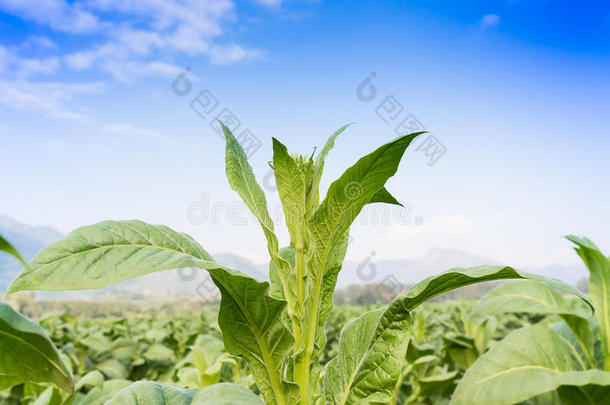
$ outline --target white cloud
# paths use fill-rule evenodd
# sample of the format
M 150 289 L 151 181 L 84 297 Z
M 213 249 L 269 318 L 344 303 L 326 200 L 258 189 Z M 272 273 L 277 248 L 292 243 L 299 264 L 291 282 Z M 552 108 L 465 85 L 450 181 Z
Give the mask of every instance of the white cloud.
M 235 21 L 234 4 L 228 0 L 209 0 L 205 1 L 189 0 L 176 1 L 164 0 L 149 0 L 145 1 L 127 0 L 90 0 L 84 3 L 91 12 L 114 13 L 121 16 L 123 20 L 109 31 L 104 42 L 93 47 L 66 55 L 64 59 L 68 67 L 77 70 L 96 68 L 110 74 L 119 81 L 130 81 L 131 77 L 143 74 L 160 73 L 159 61 L 180 53 L 184 53 L 192 56 L 207 55 L 213 64 L 225 64 L 258 58 L 262 54 L 260 50 L 246 48 L 238 44 L 218 45 L 216 40 L 224 34 L 222 26 L 224 21 Z
M 257 59 L 262 55 L 262 51 L 257 50 L 247 49 L 235 44 L 225 46 L 215 46 L 211 47 L 209 54 L 211 62 L 215 64 L 227 64 L 239 61 Z
M 97 17 L 82 8 L 80 3 L 69 3 L 63 0 L 0 0 L 0 10 L 20 17 L 27 21 L 31 21 L 51 27 L 56 31 L 74 33 L 92 32 L 100 28 L 100 24 Z
M 19 111 L 29 111 L 38 112 L 54 118 L 85 121 L 89 118 L 85 114 L 69 106 L 70 101 L 77 95 L 90 94 L 98 94 L 102 92 L 105 87 L 100 83 L 86 83 L 80 84 L 57 82 L 32 82 L 21 80 L 16 81 L 0 81 L 0 104 L 13 108 Z
M 42 49 L 57 49 L 57 45 L 49 38 L 45 36 L 37 35 L 29 35 L 27 39 L 23 45 L 23 47 L 34 47 Z
M 131 82 L 134 77 L 146 76 L 147 77 L 174 77 L 179 73 L 184 70 L 184 68 L 173 64 L 161 61 L 144 62 L 112 60 L 106 60 L 100 64 L 100 70 L 110 74 L 118 81 L 126 83 Z M 193 80 L 194 76 L 189 78 Z
M 283 0 L 255 0 L 255 2 L 265 6 L 276 8 L 281 6 L 283 4 Z
M 81 70 L 85 69 L 90 68 L 97 57 L 94 52 L 78 52 L 67 55 L 64 59 L 67 65 L 73 69 L 77 70 Z
M 494 27 L 498 25 L 500 21 L 500 16 L 496 14 L 487 14 L 482 18 L 480 23 L 481 27 Z
M 131 136 L 144 137 L 156 139 L 161 139 L 168 140 L 172 138 L 164 134 L 157 131 L 145 128 L 134 126 L 130 124 L 118 123 L 116 124 L 112 124 L 106 125 L 102 127 L 102 131 L 109 133 Z
M 25 79 L 36 74 L 44 74 L 48 75 L 56 72 L 59 66 L 59 59 L 56 57 L 49 57 L 37 59 L 20 57 L 14 50 L 4 47 L 0 45 L 0 73 L 4 76 L 9 75 L 21 79 Z

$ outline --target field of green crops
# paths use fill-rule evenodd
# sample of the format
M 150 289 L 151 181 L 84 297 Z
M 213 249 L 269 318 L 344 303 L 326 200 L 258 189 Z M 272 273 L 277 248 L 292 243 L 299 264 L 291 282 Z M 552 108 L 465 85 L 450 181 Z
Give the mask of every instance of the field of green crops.
M 165 385 L 198 390 L 219 382 L 231 382 L 243 385 L 256 392 L 257 388 L 246 363 L 225 352 L 215 314 L 217 309 L 209 306 L 199 314 L 189 314 L 153 316 L 132 313 L 122 317 L 89 318 L 65 314 L 47 314 L 38 321 L 59 349 L 62 359 L 74 376 L 75 392 L 72 405 L 102 405 L 119 391 L 140 380 L 156 381 Z M 510 314 L 489 318 L 481 324 L 468 321 L 473 302 L 431 303 L 414 313 L 414 332 L 410 347 L 402 367 L 400 387 L 395 404 L 446 404 L 463 373 L 482 352 L 513 330 L 543 320 L 542 316 Z M 0 404 L 30 404 L 61 405 L 66 396 L 58 389 L 50 386 L 25 383 L 0 393 Z M 335 308 L 326 325 L 328 344 L 322 356 L 323 364 L 337 355 L 339 334 L 345 324 L 360 314 L 373 308 L 344 306 Z M 78 305 L 68 305 L 73 312 L 79 312 Z

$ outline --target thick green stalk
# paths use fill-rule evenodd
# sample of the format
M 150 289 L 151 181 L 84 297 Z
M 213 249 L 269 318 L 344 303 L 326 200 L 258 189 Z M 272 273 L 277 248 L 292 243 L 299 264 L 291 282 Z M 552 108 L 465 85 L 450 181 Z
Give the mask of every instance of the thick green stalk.
M 303 340 L 304 348 L 296 367 L 295 372 L 297 383 L 301 388 L 301 392 L 302 404 L 309 405 L 310 366 L 315 344 L 315 339 L 317 332 L 318 313 L 320 290 L 321 290 L 322 274 L 319 278 L 316 283 L 312 306 L 306 310 L 310 311 L 310 316 L 304 317 L 309 321 L 303 329 L 305 336 Z
M 302 404 L 309 404 L 309 387 L 310 383 L 309 379 L 311 354 L 307 356 L 307 347 L 305 347 L 305 351 L 301 353 L 302 340 L 303 336 L 301 333 L 295 335 L 295 352 L 297 359 L 295 366 L 295 379 L 300 388 Z M 300 313 L 301 319 L 306 319 L 305 309 L 304 307 L 306 254 L 302 235 L 298 235 L 298 239 L 295 244 L 296 254 L 297 299 L 297 309 Z M 307 327 L 302 330 L 307 332 Z
M 300 234 L 298 239 L 295 244 L 296 256 L 296 261 L 297 295 L 296 293 L 297 298 L 296 309 L 299 313 L 298 315 L 302 317 L 304 316 L 304 292 L 305 288 L 304 284 L 305 280 L 305 264 L 306 264 L 304 243 Z M 295 352 L 300 350 L 301 342 L 301 334 L 299 330 L 298 335 L 295 331 Z
M 295 348 L 300 347 L 300 339 L 301 331 L 300 326 L 298 321 L 297 323 L 296 315 L 294 309 L 295 308 L 294 303 L 288 289 L 288 284 L 283 271 L 279 267 L 281 263 L 278 260 L 278 271 L 283 291 L 284 289 L 284 296 L 286 300 L 287 304 L 287 308 L 289 317 L 291 321 L 293 329 L 293 335 L 295 338 Z M 297 309 L 298 312 L 298 306 Z
M 285 394 L 280 376 L 271 355 L 267 350 L 263 350 L 263 359 L 269 375 L 275 399 L 278 405 L 287 405 Z M 262 336 L 258 338 L 262 340 Z

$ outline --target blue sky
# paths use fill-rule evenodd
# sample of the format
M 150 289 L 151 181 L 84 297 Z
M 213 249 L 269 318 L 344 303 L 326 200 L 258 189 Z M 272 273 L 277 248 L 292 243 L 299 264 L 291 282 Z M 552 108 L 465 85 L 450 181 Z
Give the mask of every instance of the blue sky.
M 268 172 L 272 135 L 286 143 L 291 151 L 309 152 L 342 124 L 356 122 L 336 144 L 327 166 L 325 186 L 361 155 L 396 136 L 394 129 L 407 116 L 415 117 L 447 150 L 433 165 L 415 144 L 389 187 L 410 209 L 387 214 L 402 219 L 379 224 L 364 220 L 353 229 L 354 243 L 348 257 L 358 260 L 375 250 L 377 259 L 419 258 L 430 248 L 456 248 L 518 266 L 540 266 L 552 263 L 575 263 L 579 260 L 561 236 L 570 233 L 587 235 L 610 250 L 610 193 L 608 185 L 610 138 L 610 5 L 594 1 L 571 2 L 543 0 L 484 1 L 381 1 L 85 0 L 0 0 L 0 168 L 4 174 L 0 213 L 27 223 L 50 225 L 62 231 L 106 219 L 138 218 L 192 233 L 211 252 L 234 250 L 258 262 L 265 259 L 264 239 L 250 219 L 244 226 L 242 208 L 223 177 L 223 141 L 208 124 L 220 110 L 229 109 L 241 122 L 237 132 L 248 129 L 263 144 L 250 158 L 260 179 Z M 219 104 L 204 119 L 191 108 L 191 103 L 206 88 Z M 179 97 L 172 90 L 172 81 L 189 66 L 190 93 Z M 377 96 L 367 103 L 357 97 L 357 88 L 372 73 Z M 215 208 L 216 217 L 199 218 L 198 203 Z M 270 205 L 278 204 L 274 191 L 269 189 Z

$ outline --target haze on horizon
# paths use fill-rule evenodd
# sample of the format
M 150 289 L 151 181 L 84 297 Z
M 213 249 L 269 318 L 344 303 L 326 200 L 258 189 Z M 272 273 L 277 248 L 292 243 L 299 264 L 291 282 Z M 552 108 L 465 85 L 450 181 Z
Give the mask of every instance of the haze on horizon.
M 429 130 L 447 151 L 434 163 L 414 144 L 388 188 L 407 207 L 403 210 L 370 208 L 354 228 L 348 258 L 357 264 L 373 253 L 377 260 L 419 260 L 432 248 L 455 249 L 522 268 L 578 264 L 579 260 L 563 234 L 587 235 L 603 248 L 610 245 L 610 191 L 608 185 L 610 138 L 610 4 L 590 0 L 576 7 L 572 2 L 509 0 L 460 4 L 449 1 L 388 2 L 383 8 L 373 1 L 349 2 L 258 0 L 228 0 L 139 2 L 50 0 L 45 2 L 0 0 L 0 170 L 5 173 L 0 201 L 0 214 L 31 225 L 47 225 L 66 233 L 77 227 L 107 219 L 140 219 L 169 226 L 195 236 L 209 252 L 234 252 L 259 264 L 266 260 L 265 242 L 259 228 L 248 216 L 224 179 L 223 142 L 210 124 L 219 113 L 229 109 L 259 145 L 250 159 L 260 182 L 264 182 L 272 210 L 279 206 L 272 182 L 266 179 L 273 135 L 295 152 L 308 154 L 344 123 L 355 122 L 338 140 L 326 166 L 323 188 L 366 152 L 397 136 L 396 129 L 408 118 Z M 201 97 L 205 89 L 218 102 L 213 112 L 202 114 Z M 177 79 L 185 72 L 189 85 Z

